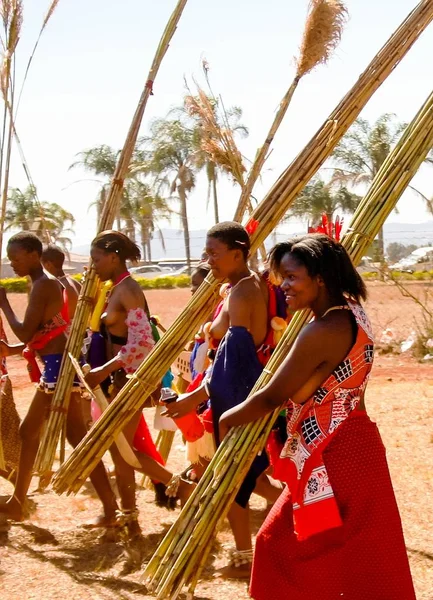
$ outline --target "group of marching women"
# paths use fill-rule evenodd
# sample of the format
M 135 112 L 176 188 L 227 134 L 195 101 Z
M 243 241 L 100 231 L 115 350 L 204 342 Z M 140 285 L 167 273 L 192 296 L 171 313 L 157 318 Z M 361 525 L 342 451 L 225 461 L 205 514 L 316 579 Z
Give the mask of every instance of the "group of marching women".
M 255 457 L 228 515 L 236 546 L 222 576 L 251 579 L 250 594 L 257 600 L 299 600 L 317 596 L 325 600 L 347 599 L 408 600 L 415 599 L 399 514 L 378 429 L 367 415 L 364 396 L 374 357 L 374 343 L 369 320 L 360 303 L 367 297 L 365 286 L 342 245 L 325 234 L 309 234 L 276 245 L 270 252 L 268 270 L 261 275 L 248 268 L 250 244 L 248 232 L 238 223 L 226 222 L 209 229 L 206 241 L 206 261 L 192 275 L 192 292 L 209 271 L 225 283 L 220 301 L 197 337 L 191 367 L 195 378 L 187 391 L 165 407 L 165 415 L 179 423 L 189 415 L 200 420 L 216 448 L 230 429 L 258 419 L 280 407 L 284 410 L 285 425 L 272 432 L 268 450 Z M 21 452 L 13 476 L 14 492 L 5 504 L 0 505 L 0 513 L 12 520 L 25 519 L 25 499 L 30 484 L 42 427 L 46 420 L 57 379 L 68 328 L 68 288 L 57 270 L 52 277 L 43 270 L 42 245 L 33 235 L 24 232 L 9 239 L 8 255 L 16 274 L 31 277 L 32 287 L 27 311 L 22 323 L 16 318 L 4 291 L 0 289 L 0 308 L 22 345 L 9 346 L 2 334 L 2 357 L 27 349 L 36 353 L 44 366 L 30 409 L 20 426 Z M 112 231 L 99 234 L 92 243 L 91 256 L 100 281 L 109 283 L 101 300 L 86 359 L 93 366 L 85 379 L 91 388 L 101 385 L 109 403 L 157 342 L 143 292 L 127 271 L 127 262 L 140 259 L 139 249 L 123 234 Z M 127 523 L 132 533 L 139 533 L 134 469 L 146 473 L 155 484 L 158 501 L 172 507 L 178 497 L 182 502 L 189 496 L 210 452 L 195 451 L 196 463 L 179 476 L 169 471 L 155 448 L 141 410 L 126 424 L 123 434 L 136 459 L 132 465 L 118 443 L 111 448 L 120 500 L 120 507 L 102 462 L 93 471 L 92 482 L 103 506 L 103 515 L 89 526 L 112 527 Z M 314 314 L 268 384 L 258 392 L 249 395 L 292 313 L 306 308 Z M 68 411 L 67 438 L 74 447 L 85 436 L 88 404 L 74 389 Z M 253 552 L 248 506 L 253 491 L 265 497 L 272 507 L 258 534 Z

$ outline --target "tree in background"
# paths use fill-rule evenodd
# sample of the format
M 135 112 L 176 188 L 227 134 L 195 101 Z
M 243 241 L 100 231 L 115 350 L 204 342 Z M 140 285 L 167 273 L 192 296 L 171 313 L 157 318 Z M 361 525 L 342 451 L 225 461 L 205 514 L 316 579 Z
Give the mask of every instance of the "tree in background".
M 134 216 L 134 220 L 139 230 L 142 249 L 142 257 L 144 262 L 151 262 L 152 258 L 151 247 L 151 241 L 156 231 L 158 233 L 163 249 L 165 250 L 164 236 L 158 224 L 162 220 L 168 220 L 173 212 L 170 208 L 166 199 L 154 191 L 155 187 L 144 181 L 137 178 L 130 179 L 128 187 L 128 195 L 131 212 Z
M 180 215 L 183 232 L 186 258 L 188 269 L 191 269 L 191 255 L 187 203 L 188 195 L 195 187 L 198 168 L 196 159 L 197 139 L 197 133 L 194 128 L 186 126 L 180 119 L 157 119 L 151 124 L 149 136 L 142 138 L 141 146 L 145 154 L 145 160 L 142 164 L 142 169 L 146 172 L 154 173 L 160 180 L 168 183 L 170 195 L 177 195 L 180 205 Z M 136 170 L 140 170 L 139 164 Z
M 393 242 L 388 244 L 386 249 L 388 258 L 391 263 L 394 263 L 408 256 L 415 250 L 419 247 L 414 244 L 405 245 L 398 242 Z
M 107 145 L 101 145 L 81 152 L 76 156 L 80 158 L 70 165 L 69 169 L 71 169 L 79 167 L 99 177 L 102 177 L 102 185 L 97 199 L 95 203 L 97 211 L 97 221 L 99 222 L 101 214 L 105 201 L 108 188 L 115 171 L 119 152 Z M 118 220 L 118 229 L 120 229 L 120 224 Z
M 157 221 L 166 217 L 170 212 L 167 202 L 157 193 L 152 191 L 161 184 L 153 177 L 152 182 L 144 180 L 149 178 L 149 172 L 143 168 L 143 155 L 138 148 L 134 153 L 127 178 L 125 179 L 122 198 L 117 217 L 117 228 L 124 231 L 129 238 L 135 241 L 136 237 L 136 226 L 140 232 L 144 260 L 150 260 L 150 242 L 153 232 L 159 229 Z M 81 167 L 97 176 L 102 178 L 102 186 L 95 203 L 97 208 L 97 218 L 99 219 L 110 182 L 114 174 L 118 157 L 120 152 L 107 145 L 102 145 L 84 151 L 78 154 L 79 160 L 72 164 L 70 168 Z
M 333 161 L 337 166 L 334 172 L 333 180 L 344 185 L 350 185 L 356 188 L 367 188 L 375 177 L 391 150 L 398 140 L 407 124 L 396 122 L 394 114 L 383 114 L 372 126 L 366 119 L 358 118 L 337 146 L 332 156 Z M 382 260 L 384 256 L 384 238 L 382 226 L 378 238 L 380 255 Z
M 337 185 L 333 182 L 326 183 L 320 177 L 316 177 L 308 184 L 296 199 L 285 220 L 292 218 L 308 218 L 312 226 L 317 226 L 323 214 L 326 214 L 329 223 L 335 220 L 336 213 L 349 214 L 354 213 L 362 197 L 348 191 L 346 187 Z
M 222 100 L 206 94 L 198 87 L 198 94 L 194 96 L 190 93 L 185 96 L 183 110 L 192 120 L 196 129 L 196 165 L 199 170 L 205 170 L 208 183 L 208 204 L 212 194 L 215 224 L 219 222 L 219 211 L 217 185 L 219 174 L 224 173 L 232 173 L 227 158 L 227 153 L 213 151 L 219 140 L 230 131 L 230 136 L 226 139 L 233 142 L 236 134 L 244 138 L 249 134 L 248 128 L 240 122 L 242 117 L 242 109 L 238 106 L 233 106 L 226 110 L 222 104 Z M 236 183 L 242 183 L 235 178 Z M 233 152 L 238 150 L 234 147 Z
M 31 231 L 37 235 L 43 243 L 55 243 L 64 249 L 67 254 L 73 243 L 70 238 L 65 236 L 65 233 L 73 233 L 73 226 L 75 222 L 75 218 L 72 214 L 56 203 L 44 202 L 38 202 L 36 198 L 36 191 L 33 186 L 29 186 L 22 192 L 19 188 L 12 188 L 9 190 L 5 220 L 5 230 Z

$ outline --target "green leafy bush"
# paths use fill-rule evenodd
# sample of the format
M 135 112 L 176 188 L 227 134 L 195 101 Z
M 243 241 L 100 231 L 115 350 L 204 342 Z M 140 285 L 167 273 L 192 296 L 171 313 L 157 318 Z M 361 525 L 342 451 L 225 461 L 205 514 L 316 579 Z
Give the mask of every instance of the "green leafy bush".
M 153 289 L 163 289 L 184 288 L 190 286 L 190 277 L 187 275 L 172 276 L 168 275 L 167 276 L 159 277 L 152 279 L 136 277 L 136 280 L 142 289 L 146 290 Z M 20 293 L 25 293 L 29 290 L 29 285 L 26 278 L 8 278 L 0 280 L 0 285 L 4 287 L 7 292 Z M 81 282 L 82 276 L 81 274 L 72 275 L 73 279 Z
M 29 283 L 26 278 L 6 278 L 0 280 L 0 285 L 6 289 L 6 292 L 13 293 L 24 293 L 28 292 L 29 288 Z

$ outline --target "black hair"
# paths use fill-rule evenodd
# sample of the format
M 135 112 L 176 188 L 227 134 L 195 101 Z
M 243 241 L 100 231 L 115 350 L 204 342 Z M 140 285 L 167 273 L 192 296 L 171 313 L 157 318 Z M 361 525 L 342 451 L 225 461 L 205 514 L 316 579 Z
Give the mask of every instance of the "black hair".
M 19 245 L 23 249 L 28 253 L 35 252 L 41 257 L 43 246 L 41 241 L 34 233 L 23 231 L 12 236 L 9 240 L 7 246 L 9 247 L 13 244 Z
M 42 260 L 52 262 L 55 267 L 62 269 L 65 258 L 65 254 L 59 247 L 54 244 L 49 244 L 42 250 Z
M 112 230 L 108 230 L 100 233 L 94 239 L 91 244 L 92 247 L 100 249 L 107 253 L 116 253 L 122 261 L 130 260 L 135 263 L 139 261 L 141 257 L 141 252 L 138 246 L 124 234 L 120 232 Z
M 240 249 L 242 252 L 245 260 L 249 259 L 248 258 L 250 247 L 250 239 L 247 232 L 243 226 L 236 222 L 226 221 L 228 222 L 222 222 L 215 225 L 207 232 L 207 237 L 211 237 L 217 239 L 226 245 L 230 249 Z
M 367 290 L 363 280 L 355 268 L 348 254 L 343 246 L 326 235 L 322 234 L 308 234 L 278 244 L 270 251 L 269 261 L 272 274 L 276 279 L 281 278 L 278 274 L 282 259 L 286 254 L 291 254 L 296 261 L 305 266 L 310 277 L 321 276 L 329 293 L 336 297 L 347 296 L 357 301 L 367 298 Z
M 191 278 L 194 274 L 197 274 L 201 276 L 205 279 L 209 273 L 211 269 L 210 270 L 210 265 L 206 262 L 200 262 L 193 270 L 191 274 Z

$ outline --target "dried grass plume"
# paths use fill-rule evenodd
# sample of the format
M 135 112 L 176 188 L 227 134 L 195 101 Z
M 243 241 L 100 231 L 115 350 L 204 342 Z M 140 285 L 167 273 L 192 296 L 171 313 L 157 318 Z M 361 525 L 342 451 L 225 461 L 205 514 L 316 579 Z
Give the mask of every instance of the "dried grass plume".
M 344 3 L 340 0 L 310 0 L 309 11 L 304 32 L 300 50 L 300 55 L 297 61 L 297 77 L 300 78 L 309 72 L 319 64 L 325 64 L 329 59 L 341 39 L 343 29 L 348 17 L 348 12 Z
M 221 127 L 218 121 L 216 109 L 216 101 L 208 97 L 204 91 L 197 85 L 198 93 L 196 96 L 190 94 L 185 97 L 184 104 L 186 112 L 197 121 L 200 127 L 200 147 L 202 151 L 206 153 L 214 164 L 218 166 L 227 173 L 242 187 L 244 184 L 244 177 L 245 167 L 243 163 L 242 156 L 236 144 L 230 127 Z

